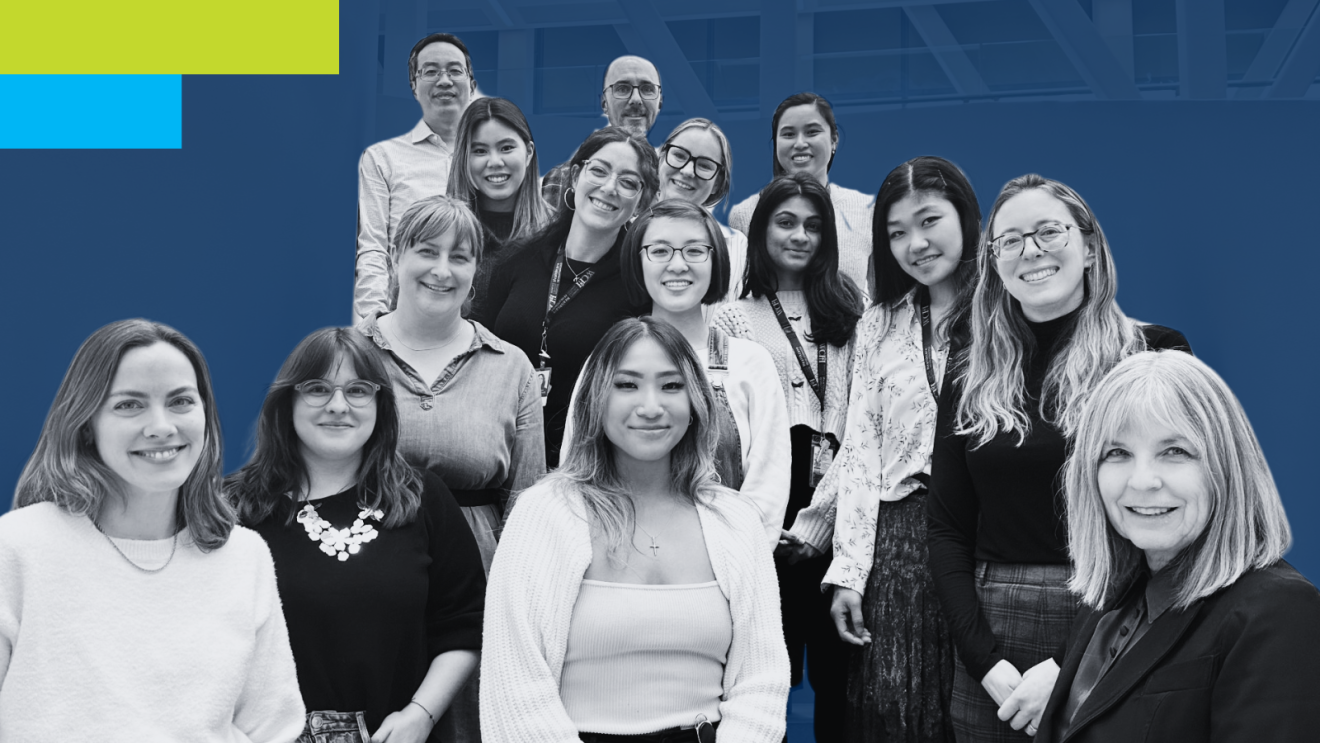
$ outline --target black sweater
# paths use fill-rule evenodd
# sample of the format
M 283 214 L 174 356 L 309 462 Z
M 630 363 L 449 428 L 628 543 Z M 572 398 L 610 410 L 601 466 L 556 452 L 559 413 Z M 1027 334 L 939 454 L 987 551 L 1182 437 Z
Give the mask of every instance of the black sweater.
M 1026 361 L 1024 380 L 1027 395 L 1025 408 L 1031 431 L 1020 446 L 1017 431 L 998 434 L 983 446 L 973 448 L 971 437 L 954 434 L 954 416 L 961 397 L 959 385 L 946 383 L 939 406 L 928 507 L 930 566 L 943 609 L 962 660 L 972 678 L 979 680 L 1003 657 L 979 605 L 975 589 L 975 565 L 977 561 L 1016 564 L 1068 564 L 1061 473 L 1070 445 L 1055 426 L 1041 419 L 1037 403 L 1049 364 L 1063 344 L 1058 341 L 1071 333 L 1076 312 L 1042 323 L 1028 323 L 1037 343 L 1037 352 Z M 1174 349 L 1190 352 L 1190 347 L 1180 332 L 1161 326 L 1147 325 L 1142 327 L 1149 350 Z M 946 381 L 958 375 L 946 374 Z
M 286 525 L 289 510 L 303 507 L 286 499 L 267 520 L 252 526 L 267 542 L 275 562 L 277 582 L 306 710 L 364 711 L 369 732 L 374 732 L 386 716 L 408 705 L 437 654 L 456 649 L 480 650 L 485 583 L 480 553 L 467 523 L 453 497 L 437 476 L 427 472 L 418 517 L 410 524 L 388 530 L 371 520 L 379 535 L 343 562 L 322 552 L 298 521 Z M 338 494 L 312 502 L 320 517 L 339 529 L 349 527 L 359 515 L 357 486 Z
M 607 330 L 619 320 L 644 314 L 649 311 L 649 304 L 635 305 L 630 302 L 620 276 L 619 254 L 625 231 L 621 230 L 613 247 L 594 266 L 596 272 L 583 289 L 554 316 L 549 326 L 547 342 L 551 371 L 551 387 L 544 413 L 547 467 L 556 468 L 571 394 L 585 361 Z M 484 318 L 478 318 L 498 336 L 521 349 L 536 367 L 540 366 L 541 332 L 558 245 L 532 243 L 496 268 L 490 280 Z M 591 266 L 570 260 L 571 270 L 561 270 L 560 298 L 572 284 L 575 271 L 580 273 Z

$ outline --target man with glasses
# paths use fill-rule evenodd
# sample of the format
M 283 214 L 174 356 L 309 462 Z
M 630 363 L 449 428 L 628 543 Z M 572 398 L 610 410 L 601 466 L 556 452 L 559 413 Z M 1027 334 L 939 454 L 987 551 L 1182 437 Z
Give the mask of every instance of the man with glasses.
M 359 162 L 359 195 L 356 274 L 354 289 L 354 320 L 392 310 L 394 304 L 389 294 L 389 247 L 402 214 L 415 201 L 446 192 L 458 124 L 476 89 L 470 56 L 463 42 L 449 33 L 428 34 L 413 47 L 409 60 L 409 73 L 412 91 L 422 110 L 422 120 L 407 134 L 374 144 L 365 150 Z
M 609 125 L 621 127 L 642 140 L 646 139 L 663 104 L 659 73 L 654 65 L 644 58 L 629 55 L 616 58 L 606 70 L 601 96 L 601 109 Z M 542 197 L 555 209 L 561 205 L 562 193 L 569 185 L 568 163 L 563 163 L 552 169 L 542 180 Z

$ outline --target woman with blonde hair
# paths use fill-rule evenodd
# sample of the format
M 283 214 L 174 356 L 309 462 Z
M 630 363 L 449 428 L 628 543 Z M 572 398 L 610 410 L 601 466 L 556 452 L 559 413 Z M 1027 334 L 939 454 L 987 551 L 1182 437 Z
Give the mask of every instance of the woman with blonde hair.
M 303 709 L 269 549 L 256 533 L 235 525 L 235 514 L 221 495 L 222 441 L 210 376 L 200 350 L 182 334 L 162 324 L 134 318 L 98 328 L 79 348 L 55 397 L 37 445 L 18 482 L 13 510 L 0 517 L 0 706 L 0 741 L 185 740 L 212 743 L 289 743 L 303 727 Z
M 716 441 L 713 396 L 690 344 L 669 323 L 645 317 L 621 321 L 608 331 L 586 363 L 573 404 L 573 425 L 561 468 L 521 495 L 508 523 L 490 575 L 482 663 L 482 727 L 489 738 L 502 741 L 582 741 L 586 743 L 711 743 L 717 738 L 752 743 L 778 743 L 784 736 L 789 669 L 781 638 L 773 569 L 758 508 L 717 483 L 712 459 Z
M 958 740 L 1014 740 L 1019 735 L 999 718 L 999 707 L 1026 677 L 1058 671 L 1051 655 L 1066 637 L 1078 605 L 1067 589 L 1069 569 L 1058 479 L 1087 394 L 1111 367 L 1134 352 L 1166 348 L 1191 351 L 1183 335 L 1166 327 L 1139 324 L 1124 315 L 1116 303 L 1117 277 L 1109 247 L 1094 215 L 1079 194 L 1063 184 L 1031 173 L 1006 183 L 990 211 L 978 254 L 979 273 L 972 301 L 970 347 L 940 401 L 928 503 L 930 566 L 959 657 L 950 712 Z
M 1078 423 L 1075 447 L 1066 469 L 1069 548 L 1076 571 L 1069 585 L 1083 602 L 1036 740 L 1086 743 L 1129 740 L 1230 741 L 1295 741 L 1308 739 L 1320 725 L 1320 631 L 1320 592 L 1281 557 L 1291 543 L 1288 521 L 1264 455 L 1241 405 L 1221 378 L 1202 362 L 1182 353 L 1137 353 L 1116 366 L 1095 389 Z M 1007 703 L 1015 728 L 1035 719 L 1039 690 L 1020 688 Z

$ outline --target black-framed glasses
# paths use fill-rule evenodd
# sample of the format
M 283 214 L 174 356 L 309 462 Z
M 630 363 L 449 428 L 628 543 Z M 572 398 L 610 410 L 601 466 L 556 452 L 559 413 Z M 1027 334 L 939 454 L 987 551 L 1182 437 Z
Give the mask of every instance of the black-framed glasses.
M 631 97 L 633 90 L 637 90 L 642 99 L 653 100 L 659 97 L 661 86 L 657 84 L 646 81 L 636 85 L 621 81 L 608 86 L 606 90 L 616 99 L 627 99 Z
M 679 248 L 663 243 L 655 243 L 641 247 L 642 251 L 648 260 L 658 263 L 669 263 L 675 255 L 681 253 L 686 263 L 700 263 L 708 261 L 713 249 L 710 245 L 692 243 Z
M 378 384 L 365 380 L 355 379 L 340 385 L 335 385 L 324 379 L 312 379 L 293 385 L 295 389 L 306 403 L 313 407 L 323 407 L 330 401 L 336 391 L 342 391 L 347 402 L 354 407 L 365 407 L 374 399 L 380 388 Z
M 694 162 L 694 171 L 697 177 L 703 180 L 711 180 L 717 175 L 722 167 L 722 164 L 712 159 L 702 156 L 693 156 L 691 152 L 678 145 L 670 144 L 666 145 L 665 154 L 667 164 L 676 169 L 682 169 L 690 162 Z
M 616 179 L 617 188 L 620 194 L 630 198 L 640 193 L 642 189 L 642 180 L 637 176 L 627 173 L 615 173 L 609 165 L 599 161 L 589 159 L 583 162 L 583 173 L 589 181 L 600 186 L 605 186 L 613 175 Z
M 444 75 L 454 82 L 460 82 L 466 79 L 469 73 L 465 68 L 456 65 L 443 69 L 436 67 L 426 67 L 419 71 L 418 77 L 425 82 L 434 82 Z
M 1027 238 L 1031 238 L 1042 252 L 1051 252 L 1067 247 L 1069 240 L 1069 231 L 1074 225 L 1057 222 L 1046 222 L 1038 227 L 1035 231 L 1023 233 L 1009 232 L 991 240 L 989 246 L 990 252 L 997 258 L 1011 258 L 1020 257 L 1024 251 Z

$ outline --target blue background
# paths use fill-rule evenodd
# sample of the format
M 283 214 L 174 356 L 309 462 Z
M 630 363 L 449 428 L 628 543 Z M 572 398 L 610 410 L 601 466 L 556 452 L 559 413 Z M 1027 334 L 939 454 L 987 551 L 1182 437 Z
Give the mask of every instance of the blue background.
M 1095 51 L 1048 28 L 1037 11 L 1074 21 L 1078 7 L 1089 17 L 1115 0 L 1028 0 L 950 3 L 854 3 L 833 13 L 826 2 L 804 4 L 673 3 L 713 17 L 670 20 L 669 35 L 628 31 L 628 15 L 603 23 L 574 18 L 586 5 L 448 0 L 444 4 L 356 2 L 342 6 L 340 76 L 184 76 L 182 150 L 0 150 L 0 212 L 5 271 L 3 307 L 19 338 L 8 345 L 0 371 L 13 417 L 3 429 L 0 480 L 15 483 L 72 354 L 91 330 L 119 318 L 142 316 L 174 325 L 198 343 L 211 363 L 226 439 L 226 466 L 244 462 L 264 390 L 289 350 L 312 329 L 349 322 L 354 253 L 357 158 L 366 144 L 408 131 L 420 114 L 406 87 L 406 50 L 427 30 L 455 30 L 470 43 L 483 92 L 511 97 L 529 111 L 543 171 L 567 158 L 584 136 L 603 122 L 596 104 L 604 67 L 615 55 L 651 46 L 665 85 L 665 107 L 650 139 L 657 143 L 692 110 L 715 114 L 733 142 L 735 200 L 755 192 L 770 176 L 769 112 L 788 93 L 811 87 L 834 99 L 842 136 L 831 180 L 872 194 L 891 167 L 922 153 L 949 157 L 968 172 L 986 209 L 1004 181 L 1031 170 L 1064 181 L 1088 199 L 1110 239 L 1120 274 L 1120 303 L 1128 315 L 1180 329 L 1241 398 L 1271 463 L 1296 535 L 1290 560 L 1313 580 L 1320 578 L 1320 508 L 1313 494 L 1317 426 L 1315 279 L 1320 262 L 1315 226 L 1320 166 L 1320 91 L 1312 64 L 1258 65 L 1276 21 L 1291 12 L 1311 24 L 1286 54 L 1316 56 L 1315 0 L 1206 0 L 1224 11 L 1221 26 L 1179 28 L 1175 0 L 1134 0 L 1128 40 L 1110 43 L 1134 87 L 1129 100 L 1116 100 L 1077 70 L 1077 54 L 1095 63 Z M 933 6 L 957 46 L 926 45 L 911 18 L 930 24 Z M 82 128 L 97 126 L 96 102 L 68 89 Z M 676 70 L 674 42 L 692 71 Z M 498 29 L 492 7 L 511 20 Z

